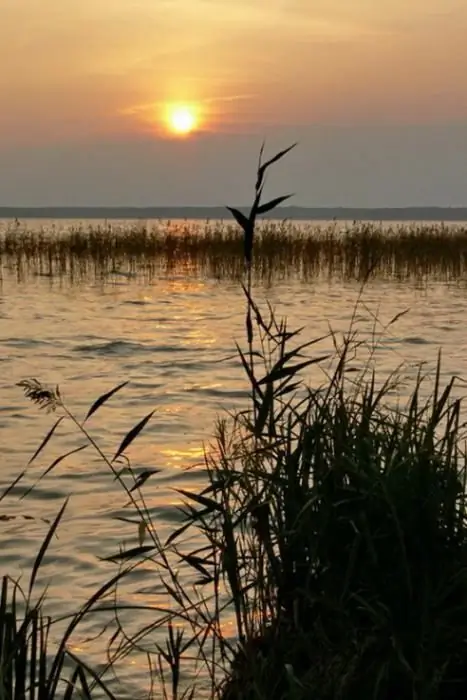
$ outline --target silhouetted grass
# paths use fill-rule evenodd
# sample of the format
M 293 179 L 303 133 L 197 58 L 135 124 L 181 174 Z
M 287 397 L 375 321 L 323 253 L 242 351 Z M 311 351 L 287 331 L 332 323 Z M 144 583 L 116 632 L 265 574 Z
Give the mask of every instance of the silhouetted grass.
M 127 272 L 136 273 L 144 278 L 176 273 L 220 279 L 239 280 L 243 275 L 243 232 L 236 226 L 219 223 L 190 223 L 174 225 L 169 222 L 150 227 L 138 224 L 126 227 L 94 226 L 87 228 L 79 226 L 63 231 L 27 231 L 20 225 L 10 228 L 0 235 L 0 263 L 13 271 L 20 280 L 31 274 L 51 276 L 74 282 L 90 279 L 107 279 L 115 273 Z M 377 224 L 357 223 L 345 226 L 335 223 L 323 228 L 307 224 L 265 222 L 257 227 L 255 256 L 252 265 L 252 276 L 258 280 L 269 281 L 279 278 L 295 277 L 306 280 L 316 278 L 363 280 L 371 269 L 378 278 L 421 282 L 429 278 L 450 281 L 465 279 L 467 270 L 467 228 L 463 226 L 445 226 L 441 224 L 418 224 L 383 227 Z
M 253 206 L 248 215 L 231 209 L 242 230 L 240 257 L 246 279 L 245 347 L 236 346 L 249 388 L 249 398 L 243 410 L 218 421 L 213 447 L 205 455 L 206 485 L 195 492 L 177 490 L 184 499 L 180 526 L 163 542 L 145 501 L 144 488 L 153 471 L 134 472 L 127 451 L 154 413 L 142 417 L 122 439 L 113 456 L 106 455 L 88 429 L 88 421 L 124 388 L 125 382 L 98 398 L 81 420 L 76 417 L 59 392 L 31 379 L 19 383 L 26 396 L 41 408 L 60 413 L 31 460 L 44 450 L 62 420 L 72 421 L 83 441 L 74 451 L 92 448 L 122 489 L 134 518 L 118 518 L 135 529 L 135 546 L 104 558 L 116 566 L 154 563 L 154 579 L 168 604 L 127 606 L 141 623 L 131 636 L 118 619 L 118 600 L 114 603 L 115 623 L 109 642 L 111 664 L 138 649 L 150 638 L 155 697 L 174 700 L 205 698 L 228 700 L 455 700 L 467 695 L 467 459 L 461 399 L 455 397 L 455 379 L 441 387 L 440 361 L 428 392 L 420 373 L 405 404 L 396 404 L 397 374 L 380 383 L 369 362 L 357 373 L 351 372 L 360 341 L 351 328 L 340 344 L 333 333 L 334 357 L 311 354 L 317 340 L 300 344 L 300 331 L 291 329 L 268 308 L 262 309 L 251 296 L 254 257 L 261 255 L 262 238 L 256 231 L 256 218 L 276 202 L 262 203 L 264 172 L 290 149 L 259 165 Z M 15 667 L 28 665 L 28 649 L 11 643 L 2 674 L 10 680 Z M 333 360 L 319 387 L 308 387 L 304 373 L 311 364 Z M 185 671 L 197 662 L 205 677 L 204 692 L 198 692 L 196 682 L 184 683 Z M 62 507 L 34 564 L 31 580 L 35 578 L 52 533 L 59 525 Z M 0 615 L 0 640 L 10 633 L 11 619 Z M 65 455 L 46 468 L 44 478 Z M 100 600 L 104 588 L 93 596 L 93 604 Z M 115 575 L 125 584 L 125 570 Z M 40 698 L 51 699 L 46 688 Z M 18 698 L 24 686 L 21 673 Z M 234 636 L 227 625 L 234 620 Z M 50 672 L 44 655 L 44 673 Z
M 7 700 L 72 700 L 79 698 L 90 700 L 97 695 L 116 700 L 100 673 L 88 666 L 72 649 L 72 636 L 84 618 L 92 612 L 125 574 L 125 570 L 116 574 L 100 588 L 78 609 L 61 620 L 68 623 L 58 639 L 52 639 L 56 621 L 43 613 L 44 593 L 36 594 L 36 581 L 51 541 L 56 534 L 67 505 L 68 498 L 63 504 L 45 536 L 32 567 L 27 591 L 23 590 L 19 581 L 11 579 L 8 575 L 3 575 L 0 596 L 0 698 Z M 24 471 L 0 497 L 0 502 L 21 481 Z

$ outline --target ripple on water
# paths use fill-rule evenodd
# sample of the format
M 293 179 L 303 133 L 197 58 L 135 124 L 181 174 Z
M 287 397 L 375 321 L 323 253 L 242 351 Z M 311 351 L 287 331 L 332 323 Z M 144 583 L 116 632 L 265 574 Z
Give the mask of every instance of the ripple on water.
M 408 336 L 403 339 L 403 342 L 410 345 L 427 345 L 432 344 L 433 341 L 430 340 L 426 338 L 419 336 Z
M 60 343 L 59 339 L 50 340 L 40 339 L 28 337 L 22 338 L 10 338 L 2 339 L 0 342 L 8 347 L 12 347 L 20 349 L 23 348 L 28 349 L 37 348 L 45 346 L 56 348 Z
M 179 353 L 184 351 L 182 347 L 169 345 L 148 345 L 132 341 L 120 340 L 106 341 L 108 342 L 82 344 L 74 347 L 73 352 L 83 354 L 104 355 L 133 356 L 136 354 L 154 354 Z
M 131 299 L 123 302 L 121 302 L 125 305 L 138 306 L 146 306 L 151 305 L 153 304 L 152 300 L 146 299 L 137 299 L 133 300 Z

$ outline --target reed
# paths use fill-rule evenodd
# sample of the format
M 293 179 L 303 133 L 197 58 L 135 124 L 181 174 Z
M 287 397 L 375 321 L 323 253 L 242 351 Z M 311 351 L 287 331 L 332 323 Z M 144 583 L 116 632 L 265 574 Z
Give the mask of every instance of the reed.
M 167 274 L 180 273 L 217 279 L 241 280 L 243 275 L 242 249 L 243 233 L 240 227 L 220 222 L 202 224 L 161 222 L 153 226 L 138 224 L 123 226 L 78 226 L 65 230 L 29 230 L 18 224 L 0 234 L 0 266 L 13 272 L 20 281 L 37 274 L 75 283 L 93 279 L 108 280 L 114 273 L 125 272 L 137 273 L 144 280 Z M 446 226 L 442 224 L 412 224 L 383 227 L 377 224 L 361 223 L 342 225 L 335 222 L 326 226 L 267 221 L 256 224 L 256 249 L 251 271 L 256 280 L 266 282 L 281 278 L 348 280 L 363 280 L 371 269 L 378 278 L 420 283 L 429 279 L 452 281 L 464 280 L 467 272 L 467 228 L 463 226 Z
M 440 360 L 433 380 L 419 374 L 407 403 L 394 402 L 399 377 L 393 374 L 381 382 L 369 362 L 357 373 L 351 372 L 360 341 L 351 328 L 341 342 L 331 334 L 335 351 L 332 358 L 313 354 L 315 342 L 301 343 L 298 329 L 292 329 L 267 306 L 263 309 L 251 295 L 256 256 L 261 255 L 262 237 L 257 228 L 257 218 L 280 202 L 262 202 L 265 170 L 286 155 L 288 148 L 267 161 L 260 159 L 252 208 L 248 214 L 230 209 L 242 232 L 239 252 L 245 283 L 245 344 L 236 348 L 249 390 L 249 400 L 242 411 L 219 418 L 212 446 L 205 454 L 206 484 L 195 492 L 177 490 L 185 502 L 180 509 L 181 525 L 162 542 L 143 494 L 153 472 L 133 470 L 128 449 L 154 415 L 143 416 L 126 434 L 113 455 L 106 455 L 89 431 L 87 423 L 125 388 L 122 383 L 96 400 L 82 419 L 77 418 L 57 389 L 48 389 L 35 379 L 20 383 L 27 397 L 42 408 L 60 413 L 32 459 L 48 444 L 61 420 L 71 421 L 84 441 L 77 449 L 92 448 L 125 493 L 131 517 L 122 519 L 135 529 L 137 545 L 107 557 L 117 568 L 120 586 L 131 568 L 150 562 L 170 604 L 133 607 L 141 617 L 140 629 L 131 635 L 118 623 L 109 641 L 112 664 L 141 647 L 148 636 L 158 634 L 151 662 L 154 696 L 181 700 L 201 697 L 224 700 L 335 700 L 361 700 L 453 700 L 467 693 L 467 532 L 465 424 L 454 378 L 441 387 Z M 325 359 L 332 364 L 320 387 L 307 386 L 306 368 Z M 186 669 L 195 667 L 205 675 L 202 695 L 196 682 L 184 683 Z M 193 585 L 184 585 L 180 571 L 188 575 Z M 117 583 L 115 576 L 106 585 L 106 591 Z M 233 619 L 235 634 L 226 631 Z M 55 459 L 43 476 L 58 465 Z M 365 274 L 375 266 L 373 257 Z
M 56 534 L 67 505 L 66 500 L 48 530 L 31 569 L 28 587 L 25 592 L 18 581 L 3 575 L 0 596 L 0 699 L 5 700 L 72 700 L 79 698 L 91 700 L 97 696 L 116 700 L 101 674 L 86 664 L 84 660 L 75 654 L 72 648 L 72 636 L 83 619 L 94 612 L 97 606 L 113 588 L 125 572 L 120 572 L 101 587 L 76 611 L 60 621 L 66 625 L 57 641 L 53 639 L 57 620 L 43 613 L 45 593 L 36 593 L 37 579 L 51 541 Z M 0 497 L 0 502 L 21 480 L 22 474 Z

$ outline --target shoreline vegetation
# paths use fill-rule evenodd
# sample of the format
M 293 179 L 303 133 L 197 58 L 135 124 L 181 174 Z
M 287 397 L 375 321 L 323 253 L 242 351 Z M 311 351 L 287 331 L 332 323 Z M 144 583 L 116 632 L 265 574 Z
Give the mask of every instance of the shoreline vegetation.
M 38 574 L 68 504 L 64 501 L 35 560 L 21 612 L 16 604 L 18 585 L 4 580 L 0 605 L 0 697 L 37 700 L 109 697 L 121 699 L 102 674 L 83 662 L 69 647 L 72 633 L 86 615 L 108 612 L 109 669 L 151 639 L 147 684 L 154 698 L 173 700 L 457 700 L 467 693 L 467 529 L 465 425 L 455 378 L 442 387 L 440 360 L 432 380 L 419 373 L 407 402 L 393 404 L 399 376 L 391 374 L 381 385 L 370 362 L 357 374 L 347 371 L 360 343 L 352 327 L 342 339 L 329 332 L 334 348 L 333 358 L 313 356 L 315 340 L 307 343 L 265 304 L 260 306 L 252 296 L 253 262 L 257 253 L 256 222 L 262 211 L 271 211 L 280 201 L 263 202 L 264 176 L 269 167 L 287 155 L 288 148 L 266 161 L 260 156 L 253 206 L 248 214 L 229 209 L 242 231 L 241 259 L 244 264 L 245 340 L 236 347 L 250 392 L 244 410 L 218 418 L 212 448 L 205 454 L 206 485 L 195 491 L 176 490 L 184 498 L 180 525 L 162 542 L 144 491 L 154 471 L 137 472 L 131 465 L 131 446 L 154 416 L 152 411 L 131 427 L 112 456 L 104 453 L 88 428 L 94 414 L 123 394 L 126 381 L 95 400 L 83 418 L 76 418 L 58 389 L 47 388 L 34 378 L 19 382 L 26 398 L 57 416 L 30 462 L 38 458 L 63 420 L 73 423 L 83 442 L 72 452 L 90 448 L 120 486 L 130 517 L 120 519 L 137 532 L 134 548 L 118 550 L 104 559 L 116 572 L 73 618 L 57 650 L 43 633 L 42 599 L 32 602 Z M 112 589 L 125 587 L 126 576 L 143 564 L 153 566 L 154 578 L 169 602 L 164 606 L 138 604 L 132 611 L 141 628 L 131 635 L 118 623 L 119 597 L 107 609 L 102 603 Z M 306 385 L 306 368 L 325 359 L 333 359 L 333 369 L 321 387 Z M 0 496 L 1 510 L 16 494 L 24 472 Z M 58 465 L 55 459 L 43 477 Z
M 130 274 L 146 280 L 163 275 L 182 274 L 219 280 L 241 281 L 244 275 L 243 246 L 243 233 L 239 225 L 214 223 L 173 223 L 169 221 L 148 227 L 143 224 L 78 226 L 65 229 L 30 230 L 19 221 L 0 233 L 0 267 L 22 281 L 35 274 L 76 284 L 90 279 L 106 281 L 115 274 Z M 431 279 L 451 282 L 462 281 L 467 278 L 467 225 L 419 224 L 382 226 L 374 223 L 330 224 L 326 226 L 262 221 L 256 225 L 255 254 L 251 267 L 253 279 L 267 283 L 277 279 L 292 278 L 308 281 L 319 279 L 364 281 L 371 272 L 375 279 L 393 280 L 422 283 Z

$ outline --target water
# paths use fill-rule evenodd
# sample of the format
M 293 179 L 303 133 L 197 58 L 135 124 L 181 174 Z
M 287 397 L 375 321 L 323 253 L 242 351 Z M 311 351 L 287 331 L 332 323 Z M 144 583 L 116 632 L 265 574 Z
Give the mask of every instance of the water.
M 175 488 L 194 489 L 204 481 L 202 466 L 184 471 L 202 460 L 204 443 L 212 436 L 216 415 L 243 406 L 247 385 L 238 361 L 229 358 L 234 352 L 234 340 L 244 338 L 244 302 L 237 284 L 172 276 L 148 281 L 116 274 L 104 285 L 91 282 L 74 287 L 35 277 L 19 284 L 5 272 L 0 292 L 0 441 L 2 460 L 0 487 L 2 491 L 25 466 L 55 419 L 26 400 L 15 383 L 30 376 L 53 386 L 59 384 L 68 407 L 81 419 L 95 398 L 126 379 L 130 383 L 89 421 L 89 430 L 110 457 L 130 427 L 155 408 L 154 418 L 128 452 L 136 469 L 156 467 L 162 470 L 146 483 L 145 492 L 163 540 L 180 520 L 175 507 L 181 502 Z M 0 504 L 0 514 L 12 519 L 0 520 L 1 559 L 0 574 L 27 576 L 47 527 L 41 518 L 52 519 L 67 496 L 71 497 L 57 538 L 53 539 L 41 583 L 49 582 L 48 607 L 56 616 L 74 609 L 116 570 L 113 564 L 99 560 L 118 551 L 121 541 L 129 547 L 137 544 L 137 528 L 114 518 L 131 514 L 124 510 L 125 498 L 101 463 L 88 448 L 60 464 L 22 501 L 20 488 Z M 379 340 L 375 354 L 381 378 L 405 361 L 407 375 L 414 377 L 420 360 L 433 369 L 440 345 L 443 350 L 443 379 L 456 374 L 467 378 L 467 296 L 463 286 L 432 283 L 423 289 L 407 284 L 375 280 L 368 285 L 356 312 L 359 284 L 279 282 L 268 289 L 257 287 L 256 299 L 270 299 L 280 315 L 287 315 L 291 327 L 304 325 L 303 340 L 327 334 L 330 325 L 338 334 L 347 331 L 355 312 L 355 323 L 363 338 L 373 339 L 397 313 L 409 309 Z M 33 485 L 56 456 L 81 444 L 81 438 L 70 424 L 64 424 L 28 472 L 24 488 Z M 154 605 L 166 602 L 156 577 L 147 565 L 121 591 L 122 600 Z M 136 697 L 148 689 L 147 668 L 143 656 L 121 663 L 118 697 Z M 104 660 L 105 637 L 89 641 L 99 630 L 102 620 L 94 616 L 82 626 L 74 647 L 96 660 Z M 323 372 L 317 364 L 311 368 L 307 379 L 314 384 L 323 382 Z M 331 347 L 331 340 L 323 340 L 313 351 L 323 356 Z M 148 621 L 146 617 L 129 621 L 131 630 Z

